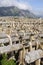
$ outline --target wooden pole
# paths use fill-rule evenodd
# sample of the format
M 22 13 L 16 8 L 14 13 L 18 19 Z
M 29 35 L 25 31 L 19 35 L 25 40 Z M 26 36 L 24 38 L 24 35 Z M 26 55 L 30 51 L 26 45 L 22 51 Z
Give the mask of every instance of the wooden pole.
M 38 49 L 40 44 L 39 40 L 36 40 L 36 51 Z
M 35 63 L 36 65 L 40 65 L 40 59 L 38 59 Z
M 10 41 L 10 45 L 12 45 L 12 40 L 10 36 L 8 34 L 7 37 L 8 37 Z M 12 54 L 12 60 L 14 58 L 15 60 L 14 52 L 12 50 L 11 56 Z
M 7 35 L 8 39 L 9 37 L 10 45 L 12 45 L 12 40 L 10 36 L 11 35 Z
M 25 46 L 23 46 L 23 51 L 22 56 L 23 54 L 22 59 L 22 65 L 25 65 L 24 61 L 25 53 L 26 53 Z
M 30 41 L 29 43 L 30 47 L 29 45 L 30 48 L 30 51 L 32 51 L 32 43 Z
M 19 56 L 19 65 L 23 64 L 22 63 L 22 55 L 23 51 L 21 49 Z

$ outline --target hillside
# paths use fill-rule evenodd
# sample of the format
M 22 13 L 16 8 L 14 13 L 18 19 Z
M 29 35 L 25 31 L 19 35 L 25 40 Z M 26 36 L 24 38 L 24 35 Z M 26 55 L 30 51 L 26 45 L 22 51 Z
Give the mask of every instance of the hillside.
M 11 7 L 0 7 L 0 16 L 20 16 L 18 17 L 22 16 L 20 17 L 24 16 L 22 17 L 28 17 L 35 18 L 36 16 L 28 10 L 23 10 L 18 8 L 14 6 L 9 6 Z

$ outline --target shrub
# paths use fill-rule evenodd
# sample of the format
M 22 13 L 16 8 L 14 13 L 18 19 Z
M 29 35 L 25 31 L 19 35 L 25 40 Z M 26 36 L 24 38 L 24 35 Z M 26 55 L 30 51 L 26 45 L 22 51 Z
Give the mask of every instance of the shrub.
M 15 61 L 13 59 L 8 61 L 8 65 L 16 65 Z
M 13 59 L 9 60 L 7 60 L 7 55 L 5 54 L 2 55 L 3 59 L 1 61 L 1 65 L 16 65 L 16 63 Z

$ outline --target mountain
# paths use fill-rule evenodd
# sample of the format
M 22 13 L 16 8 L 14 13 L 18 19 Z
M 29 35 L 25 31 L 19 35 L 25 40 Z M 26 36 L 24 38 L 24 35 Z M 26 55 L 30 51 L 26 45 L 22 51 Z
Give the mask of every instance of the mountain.
M 19 16 L 28 17 L 35 18 L 36 17 L 33 13 L 28 10 L 24 10 L 20 9 L 15 6 L 12 6 L 8 7 L 0 7 L 0 16 L 17 16 L 21 17 Z
M 43 18 L 43 15 L 36 15 L 40 18 Z

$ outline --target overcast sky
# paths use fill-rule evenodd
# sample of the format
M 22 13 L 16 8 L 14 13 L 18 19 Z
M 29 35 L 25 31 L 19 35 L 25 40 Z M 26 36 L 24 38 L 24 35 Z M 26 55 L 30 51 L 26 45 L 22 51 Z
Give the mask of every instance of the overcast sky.
M 0 0 L 0 7 L 13 6 L 17 6 L 18 8 L 26 10 L 27 9 L 33 12 L 38 15 L 43 15 L 43 0 Z

